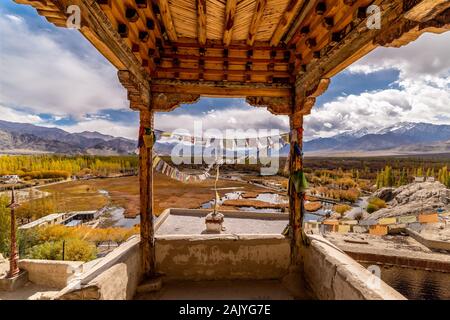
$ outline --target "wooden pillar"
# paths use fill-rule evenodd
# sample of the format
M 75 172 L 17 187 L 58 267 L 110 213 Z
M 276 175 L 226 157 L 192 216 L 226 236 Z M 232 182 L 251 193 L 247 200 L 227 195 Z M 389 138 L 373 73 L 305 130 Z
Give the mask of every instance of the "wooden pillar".
M 152 155 L 153 145 L 142 141 L 142 135 L 148 127 L 153 133 L 153 111 L 149 110 L 140 110 L 140 127 L 139 168 L 140 198 L 140 216 L 141 220 L 140 224 L 141 242 L 141 257 L 142 269 L 145 277 L 152 277 L 155 273 L 155 247 L 154 234 L 153 211 L 153 163 Z
M 300 248 L 302 244 L 302 225 L 304 193 L 297 193 L 295 188 L 290 182 L 289 195 L 289 219 L 292 232 L 291 233 L 292 238 L 291 241 L 291 265 L 297 265 L 300 261 Z M 299 113 L 292 113 L 290 116 L 290 146 L 289 169 L 290 176 L 296 172 L 303 169 L 303 156 L 297 152 L 295 147 L 296 143 L 301 151 L 303 148 L 303 114 Z

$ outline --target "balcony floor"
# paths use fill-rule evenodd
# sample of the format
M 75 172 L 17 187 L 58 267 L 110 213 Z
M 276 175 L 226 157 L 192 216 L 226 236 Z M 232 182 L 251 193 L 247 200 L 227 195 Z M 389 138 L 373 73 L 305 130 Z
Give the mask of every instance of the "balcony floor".
M 139 294 L 135 296 L 135 300 L 292 300 L 296 299 L 303 300 L 307 300 L 311 299 L 306 290 L 304 295 L 294 297 L 283 285 L 281 281 L 275 280 L 224 280 L 222 281 L 181 281 L 166 283 L 163 284 L 163 288 L 159 292 L 143 294 Z

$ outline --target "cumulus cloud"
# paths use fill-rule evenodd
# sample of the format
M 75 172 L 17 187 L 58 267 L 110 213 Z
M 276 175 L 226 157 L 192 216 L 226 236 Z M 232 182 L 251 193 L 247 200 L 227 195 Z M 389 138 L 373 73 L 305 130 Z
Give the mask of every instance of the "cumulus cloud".
M 423 122 L 439 124 L 450 124 L 450 92 L 446 86 L 439 86 L 434 83 L 411 81 L 402 84 L 399 89 L 389 89 L 363 93 L 359 95 L 350 95 L 325 104 L 321 107 L 315 108 L 305 120 L 305 137 L 312 138 L 331 136 L 342 132 L 364 128 L 379 128 L 401 122 Z M 444 80 L 449 84 L 450 76 Z
M 6 121 L 25 123 L 36 124 L 40 124 L 44 123 L 44 120 L 40 117 L 39 116 L 25 111 L 17 110 L 0 105 L 0 119 Z
M 105 134 L 118 137 L 122 137 L 134 140 L 137 140 L 138 134 L 138 125 L 125 124 L 113 121 L 102 119 L 97 119 L 85 119 L 81 120 L 75 124 L 71 125 L 60 125 L 59 128 L 72 133 L 87 131 L 96 131 Z
M 309 138 L 326 137 L 347 131 L 365 128 L 373 129 L 391 125 L 400 122 L 425 122 L 439 124 L 450 124 L 450 56 L 448 52 L 450 40 L 450 33 L 437 35 L 433 34 L 424 34 L 415 42 L 400 48 L 379 48 L 349 67 L 346 71 L 356 75 L 359 73 L 370 74 L 381 70 L 396 69 L 400 71 L 399 78 L 396 82 L 396 89 L 390 88 L 362 93 L 358 95 L 341 96 L 333 101 L 314 108 L 310 116 L 305 119 L 305 136 Z
M 91 53 L 94 48 L 87 52 L 75 52 L 72 42 L 76 40 L 87 42 L 76 30 L 53 31 L 49 32 L 45 29 L 31 29 L 24 19 L 18 16 L 4 13 L 0 15 L 0 75 L 0 103 L 9 106 L 19 106 L 38 113 L 47 113 L 62 116 L 82 117 L 85 113 L 95 113 L 102 109 L 118 109 L 123 108 L 127 105 L 125 91 L 118 82 L 114 67 L 97 53 L 95 58 Z M 63 31 L 64 37 L 54 35 Z
M 168 131 L 172 131 L 176 129 L 185 129 L 193 131 L 195 121 L 200 121 L 204 130 L 215 129 L 223 130 L 228 129 L 240 129 L 244 130 L 251 129 L 257 130 L 262 129 L 276 129 L 285 132 L 289 129 L 289 124 L 288 117 L 284 116 L 276 116 L 272 114 L 264 108 L 249 107 L 247 108 L 233 108 L 206 112 L 200 115 L 195 115 L 187 114 L 177 115 L 169 113 L 160 113 L 155 116 L 155 127 L 161 130 Z
M 401 48 L 378 48 L 374 51 L 349 67 L 348 71 L 354 73 L 371 73 L 386 69 L 398 69 L 400 72 L 400 79 L 424 79 L 437 78 L 448 75 L 450 68 L 450 56 L 449 52 L 450 32 L 440 34 L 425 33 L 417 40 Z

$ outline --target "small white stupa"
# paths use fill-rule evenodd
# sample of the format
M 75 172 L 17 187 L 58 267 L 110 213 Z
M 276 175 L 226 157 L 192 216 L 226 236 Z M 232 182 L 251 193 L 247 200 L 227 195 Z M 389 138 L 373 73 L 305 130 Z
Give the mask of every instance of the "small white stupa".
M 206 227 L 206 231 L 209 233 L 220 233 L 223 229 L 224 215 L 218 211 L 220 199 L 220 197 L 217 190 L 217 185 L 219 174 L 219 165 L 217 165 L 216 179 L 215 184 L 215 195 L 214 210 L 206 216 L 205 221 Z

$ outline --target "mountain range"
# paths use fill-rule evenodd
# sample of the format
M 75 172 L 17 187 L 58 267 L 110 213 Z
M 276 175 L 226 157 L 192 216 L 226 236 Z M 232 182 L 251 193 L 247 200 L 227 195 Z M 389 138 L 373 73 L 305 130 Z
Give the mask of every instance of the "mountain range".
M 319 138 L 304 142 L 304 152 L 307 154 L 332 154 L 350 152 L 364 152 L 368 154 L 396 154 L 445 153 L 450 152 L 450 125 L 437 125 L 426 123 L 401 122 L 397 124 L 373 130 L 365 129 L 350 131 L 326 138 Z
M 77 154 L 104 155 L 123 155 L 135 153 L 136 147 L 136 141 L 124 138 L 106 135 L 96 132 L 90 132 L 86 131 L 79 133 L 70 133 L 61 129 L 44 127 L 23 123 L 17 123 L 0 120 L 0 153 L 19 154 L 44 153 Z
M 437 125 L 426 123 L 419 123 L 403 122 L 395 125 L 372 130 L 362 129 L 350 131 L 326 138 L 321 138 L 305 141 L 303 147 L 306 156 L 313 155 L 323 156 L 348 155 L 388 155 L 440 153 L 450 153 L 450 125 Z M 95 132 L 86 131 L 78 133 L 70 133 L 61 129 L 38 126 L 30 124 L 11 122 L 0 120 L 0 153 L 7 154 L 49 153 L 72 154 L 109 155 L 118 155 L 135 154 L 137 141 L 120 137 L 116 137 Z M 172 149 L 177 142 L 159 141 L 155 143 L 155 151 L 161 155 L 170 155 Z M 289 154 L 289 145 L 285 145 L 278 153 L 283 156 Z

